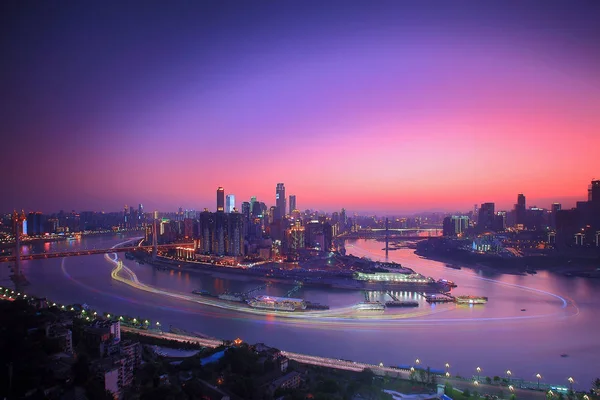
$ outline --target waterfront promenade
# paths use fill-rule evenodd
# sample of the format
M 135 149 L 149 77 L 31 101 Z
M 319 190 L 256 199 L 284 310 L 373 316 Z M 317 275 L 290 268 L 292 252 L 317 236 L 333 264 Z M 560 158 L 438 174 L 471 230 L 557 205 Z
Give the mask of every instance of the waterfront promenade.
M 406 380 L 410 380 L 410 371 L 403 370 L 382 365 L 371 364 L 309 355 L 285 351 L 280 352 L 289 359 L 303 364 L 321 367 L 358 372 L 368 369 L 372 370 L 375 375 L 380 376 L 386 376 Z M 507 399 L 512 393 L 519 399 L 523 399 L 540 400 L 547 399 L 547 393 L 543 390 L 536 390 L 515 388 L 511 391 L 508 387 L 488 384 L 475 384 L 474 381 L 453 377 L 437 377 L 438 383 L 443 384 L 449 383 L 454 388 L 462 391 L 467 390 L 481 394 L 498 395 L 502 392 Z M 182 342 L 190 342 L 199 344 L 204 347 L 215 348 L 219 346 L 224 345 L 224 341 L 216 339 L 201 338 L 194 336 L 146 330 L 123 326 L 120 327 L 122 331 L 158 338 L 167 339 Z

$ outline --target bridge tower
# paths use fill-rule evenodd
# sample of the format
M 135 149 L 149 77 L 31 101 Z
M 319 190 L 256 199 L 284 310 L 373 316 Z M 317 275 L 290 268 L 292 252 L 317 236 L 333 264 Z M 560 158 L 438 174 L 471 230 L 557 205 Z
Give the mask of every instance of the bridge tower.
M 20 242 L 23 226 L 23 222 L 27 219 L 23 210 L 20 215 L 15 209 L 12 216 L 13 228 L 13 233 L 15 236 L 15 255 L 14 276 L 15 286 L 22 280 L 21 265 L 21 240 Z
M 389 251 L 389 219 L 390 218 L 386 217 L 385 239 L 385 252 L 386 260 L 388 259 Z
M 157 239 L 158 235 L 157 224 L 157 220 L 155 217 L 153 220 L 153 228 L 152 237 L 153 235 L 152 242 L 152 258 L 155 259 L 157 258 Z

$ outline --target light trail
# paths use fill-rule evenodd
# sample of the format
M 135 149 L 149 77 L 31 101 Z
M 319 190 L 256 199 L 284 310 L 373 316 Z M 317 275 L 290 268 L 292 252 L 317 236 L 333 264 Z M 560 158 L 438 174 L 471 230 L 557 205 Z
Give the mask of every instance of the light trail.
M 525 320 L 539 319 L 545 317 L 556 316 L 557 313 L 521 316 L 462 318 L 422 318 L 436 314 L 453 310 L 457 307 L 439 307 L 435 309 L 430 308 L 423 311 L 389 315 L 361 313 L 350 307 L 346 307 L 323 311 L 311 311 L 294 313 L 260 310 L 227 302 L 163 290 L 140 282 L 136 274 L 119 260 L 116 253 L 107 253 L 104 257 L 116 267 L 111 271 L 111 278 L 136 289 L 155 294 L 193 303 L 204 305 L 245 315 L 245 319 L 252 317 L 276 316 L 278 319 L 268 322 L 275 323 L 310 325 L 327 329 L 332 328 L 342 324 L 346 327 L 367 328 L 372 328 L 371 322 L 378 322 L 377 328 L 396 327 L 400 322 L 403 326 L 434 325 L 442 325 L 450 323 L 464 323 Z M 552 296 L 561 299 L 564 308 L 565 300 L 561 297 L 551 293 L 520 285 L 508 284 L 492 279 L 480 278 L 491 282 Z M 159 308 L 169 309 L 175 311 L 208 315 L 216 317 L 222 317 L 223 313 L 202 310 L 160 306 Z M 74 279 L 67 273 L 63 260 L 62 271 L 68 278 L 94 292 L 111 295 L 88 286 Z M 140 304 L 146 304 L 137 300 L 112 295 L 121 299 Z M 114 246 L 120 246 L 130 241 L 125 241 Z

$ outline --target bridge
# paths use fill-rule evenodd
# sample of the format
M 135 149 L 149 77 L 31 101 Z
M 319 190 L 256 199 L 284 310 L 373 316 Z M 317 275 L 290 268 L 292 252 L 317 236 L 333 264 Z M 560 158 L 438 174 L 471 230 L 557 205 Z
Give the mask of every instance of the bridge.
M 150 246 L 135 246 L 111 248 L 99 249 L 83 249 L 75 251 L 42 253 L 20 255 L 20 260 L 31 260 L 77 256 L 78 256 L 113 253 L 120 252 L 130 252 L 138 250 L 144 250 L 148 251 L 154 249 L 154 246 L 148 245 Z M 156 245 L 156 249 L 172 249 L 176 247 L 194 245 L 189 243 L 178 243 L 174 244 Z M 0 257 L 0 263 L 11 262 L 17 262 L 17 256 L 13 255 Z
M 360 229 L 356 231 L 344 233 L 336 237 L 342 239 L 374 238 L 402 239 L 411 240 L 422 240 L 431 237 L 437 237 L 442 235 L 442 228 L 391 228 L 387 229 L 383 228 L 369 228 L 367 229 Z

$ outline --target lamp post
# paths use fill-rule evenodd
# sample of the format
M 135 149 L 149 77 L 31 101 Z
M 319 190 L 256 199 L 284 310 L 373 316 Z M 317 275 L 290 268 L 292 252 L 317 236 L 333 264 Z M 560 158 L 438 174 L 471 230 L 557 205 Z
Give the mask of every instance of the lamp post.
M 570 383 L 570 389 L 572 393 L 573 391 L 573 385 L 574 379 L 573 377 L 569 377 L 568 379 L 569 385 Z
M 514 387 L 511 385 L 508 386 L 508 387 L 511 392 L 515 391 L 514 390 Z
M 417 358 L 415 361 L 416 365 L 418 366 L 420 364 L 420 360 Z
M 479 381 L 480 380 L 480 376 L 481 368 L 479 367 L 476 368 L 477 374 L 477 381 Z
M 446 375 L 449 376 L 449 372 L 450 364 L 448 363 L 445 364 L 446 371 Z
M 506 372 L 508 380 L 509 385 L 510 384 L 510 380 L 512 373 L 510 370 L 507 370 Z
M 540 373 L 536 374 L 537 382 L 537 387 L 539 391 L 540 388 L 540 379 L 543 377 L 539 374 Z

